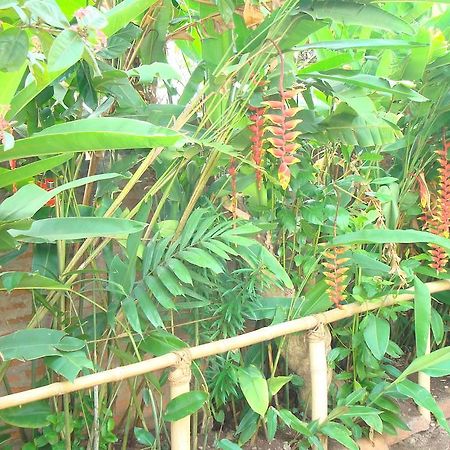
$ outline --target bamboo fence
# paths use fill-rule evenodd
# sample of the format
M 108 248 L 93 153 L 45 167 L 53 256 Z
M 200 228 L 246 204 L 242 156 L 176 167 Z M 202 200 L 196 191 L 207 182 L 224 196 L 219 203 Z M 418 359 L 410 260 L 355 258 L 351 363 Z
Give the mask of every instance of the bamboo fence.
M 317 331 L 324 325 L 358 314 L 414 299 L 413 291 L 396 295 L 389 295 L 379 300 L 358 304 L 354 303 L 322 313 L 304 317 L 278 324 L 265 327 L 237 336 L 172 352 L 158 357 L 76 378 L 73 382 L 57 382 L 44 386 L 0 397 L 0 410 L 78 391 L 109 383 L 123 380 L 170 367 L 173 368 L 170 378 L 171 399 L 190 390 L 190 363 L 195 360 L 239 349 L 301 331 L 316 330 L 309 336 L 309 350 L 311 363 L 312 387 L 311 397 L 312 411 L 312 419 L 322 421 L 327 417 L 327 396 L 328 388 L 326 355 L 324 342 L 318 335 Z M 189 417 L 171 424 L 171 450 L 190 450 L 190 422 Z M 430 293 L 435 293 L 450 290 L 450 279 L 426 283 Z M 429 379 L 422 376 L 422 382 L 429 390 Z

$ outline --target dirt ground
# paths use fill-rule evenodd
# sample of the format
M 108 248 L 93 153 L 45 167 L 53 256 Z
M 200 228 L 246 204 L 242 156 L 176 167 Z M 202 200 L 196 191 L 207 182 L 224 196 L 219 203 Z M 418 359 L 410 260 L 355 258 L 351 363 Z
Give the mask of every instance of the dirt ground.
M 415 434 L 407 439 L 397 444 L 390 447 L 391 450 L 410 450 L 414 449 L 421 450 L 450 450 L 450 437 L 445 430 L 433 423 L 431 428 L 427 431 Z M 450 421 L 448 421 L 448 422 L 450 426 Z

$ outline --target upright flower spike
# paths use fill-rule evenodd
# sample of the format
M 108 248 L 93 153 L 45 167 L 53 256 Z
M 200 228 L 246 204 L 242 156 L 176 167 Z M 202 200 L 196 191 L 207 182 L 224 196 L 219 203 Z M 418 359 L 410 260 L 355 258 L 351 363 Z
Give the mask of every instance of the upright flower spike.
M 256 174 L 257 187 L 259 191 L 262 186 L 262 173 L 261 166 L 264 153 L 263 145 L 264 123 L 264 113 L 267 107 L 261 107 L 247 106 L 251 113 L 249 117 L 252 122 L 252 124 L 248 127 L 251 132 L 251 142 L 252 158 L 254 162 L 257 165 Z
M 329 286 L 327 290 L 330 299 L 338 308 L 342 308 L 341 303 L 345 300 L 346 296 L 344 293 L 347 285 L 347 278 L 346 274 L 349 269 L 349 267 L 342 266 L 350 259 L 342 257 L 342 254 L 348 249 L 344 247 L 334 247 L 323 254 L 326 259 L 322 264 L 327 270 L 323 272 L 325 276 L 325 283 Z
M 425 223 L 425 228 L 431 233 L 448 238 L 450 234 L 450 163 L 447 155 L 450 148 L 450 143 L 446 141 L 445 134 L 443 135 L 443 148 L 437 151 L 439 168 L 438 167 L 439 179 L 439 186 L 436 199 L 434 203 L 434 207 L 426 211 L 423 218 Z M 448 256 L 446 250 L 439 246 L 431 243 L 429 252 L 432 257 L 432 263 L 429 265 L 438 272 L 445 272 L 448 261 Z

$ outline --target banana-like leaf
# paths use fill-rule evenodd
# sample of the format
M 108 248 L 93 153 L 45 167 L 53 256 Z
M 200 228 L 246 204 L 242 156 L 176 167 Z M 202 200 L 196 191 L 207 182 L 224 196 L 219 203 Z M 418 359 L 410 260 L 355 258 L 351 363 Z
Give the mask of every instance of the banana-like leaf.
M 86 119 L 60 124 L 50 127 L 39 133 L 27 138 L 17 140 L 13 150 L 3 152 L 0 146 L 0 162 L 15 159 L 56 154 L 113 149 L 123 149 L 152 148 L 160 146 L 169 146 L 180 142 L 184 138 L 181 134 L 167 128 L 160 127 L 144 122 L 131 119 L 106 118 Z
M 344 1 L 316 1 L 304 7 L 300 2 L 300 9 L 316 19 L 328 19 L 348 25 L 356 25 L 398 33 L 414 34 L 414 28 L 410 25 L 398 17 L 384 10 L 372 5 L 367 5 Z

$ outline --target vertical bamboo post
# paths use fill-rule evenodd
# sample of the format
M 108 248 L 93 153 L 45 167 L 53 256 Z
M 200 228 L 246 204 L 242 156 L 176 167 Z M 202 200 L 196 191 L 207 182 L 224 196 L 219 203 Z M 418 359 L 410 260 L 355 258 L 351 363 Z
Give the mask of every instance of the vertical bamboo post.
M 324 325 L 320 324 L 317 328 L 311 331 L 308 335 L 311 384 L 311 414 L 312 420 L 318 420 L 320 424 L 326 420 L 328 413 L 328 371 L 326 355 L 326 343 Z M 324 449 L 327 450 L 327 436 L 321 436 L 320 439 Z
M 182 355 L 179 362 L 174 368 L 169 376 L 170 392 L 170 398 L 171 400 L 180 395 L 189 392 L 190 388 L 191 372 L 191 362 L 190 358 L 184 358 Z M 177 421 L 171 422 L 171 450 L 190 450 L 190 442 L 191 438 L 190 425 L 191 416 L 189 416 Z
M 431 380 L 430 376 L 422 372 L 418 372 L 418 384 L 424 388 L 429 392 L 431 392 Z M 419 405 L 418 409 L 423 418 L 429 423 L 431 422 L 431 414 L 429 410 Z M 425 354 L 429 354 L 431 345 L 430 342 L 430 331 L 428 334 L 427 346 L 425 352 Z

